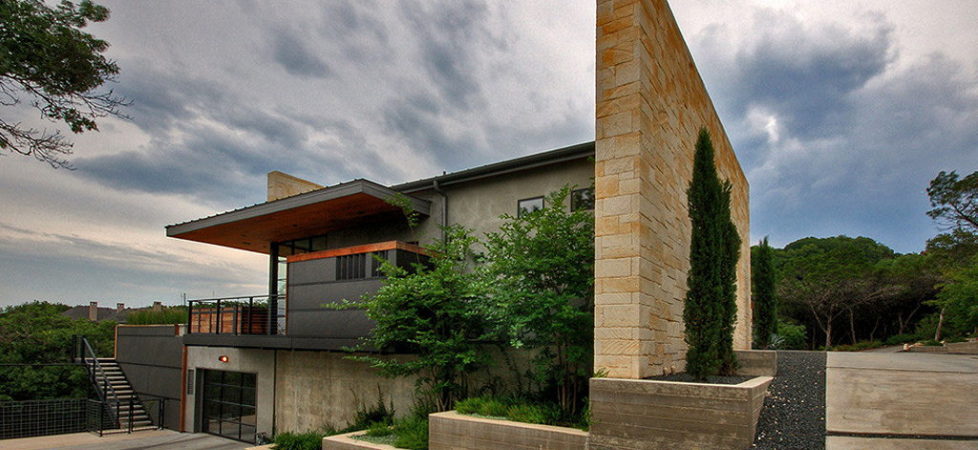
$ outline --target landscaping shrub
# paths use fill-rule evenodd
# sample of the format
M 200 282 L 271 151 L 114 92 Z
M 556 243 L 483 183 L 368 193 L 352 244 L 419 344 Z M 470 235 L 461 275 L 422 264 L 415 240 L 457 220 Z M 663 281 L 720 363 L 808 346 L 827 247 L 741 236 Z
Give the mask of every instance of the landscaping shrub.
M 855 344 L 847 345 L 841 345 L 832 347 L 832 351 L 860 351 L 875 348 L 882 347 L 882 342 L 877 340 L 871 341 L 860 341 Z
M 939 341 L 932 339 L 928 339 L 921 342 L 921 344 L 925 346 L 943 346 L 943 344 Z
M 535 402 L 530 400 L 505 397 L 482 396 L 465 399 L 457 402 L 456 413 L 474 415 L 492 418 L 502 418 L 519 422 L 561 426 L 568 426 L 587 430 L 589 423 L 589 408 L 584 408 L 581 412 L 569 417 L 558 405 L 552 402 Z
M 773 336 L 771 344 L 771 349 L 786 350 L 802 350 L 807 349 L 807 342 L 805 326 L 779 320 L 777 327 L 778 332 Z
M 132 325 L 172 324 L 180 324 L 187 323 L 188 317 L 186 308 L 182 306 L 174 306 L 172 307 L 164 307 L 159 311 L 154 311 L 150 309 L 131 311 L 126 318 L 126 323 Z
M 276 450 L 319 450 L 322 446 L 322 440 L 325 434 L 321 432 L 292 433 L 288 432 L 276 435 L 274 442 Z
M 950 337 L 943 340 L 945 344 L 949 343 L 953 343 L 966 342 L 968 339 L 964 337 L 957 336 L 955 337 Z
M 765 349 L 771 348 L 771 337 L 778 333 L 776 286 L 776 276 L 773 264 L 773 250 L 768 243 L 766 236 L 757 247 L 752 249 L 753 253 L 751 260 L 752 265 L 753 303 L 755 308 L 754 315 L 754 348 Z

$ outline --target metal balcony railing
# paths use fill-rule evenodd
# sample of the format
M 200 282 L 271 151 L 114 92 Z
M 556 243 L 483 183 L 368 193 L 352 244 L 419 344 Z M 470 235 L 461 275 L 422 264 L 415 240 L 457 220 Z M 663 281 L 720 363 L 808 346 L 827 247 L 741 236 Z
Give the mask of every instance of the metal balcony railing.
M 190 300 L 188 304 L 188 313 L 187 332 L 193 334 L 265 335 L 284 334 L 284 316 L 278 303 L 278 296 L 266 296 L 248 296 Z

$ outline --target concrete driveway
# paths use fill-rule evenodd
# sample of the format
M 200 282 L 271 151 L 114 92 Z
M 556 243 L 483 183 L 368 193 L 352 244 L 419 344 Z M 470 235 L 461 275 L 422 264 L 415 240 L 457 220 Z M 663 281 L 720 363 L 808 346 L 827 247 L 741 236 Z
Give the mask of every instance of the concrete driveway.
M 252 445 L 207 434 L 195 433 L 181 433 L 169 430 L 154 430 L 152 431 L 142 431 L 129 434 L 125 433 L 107 434 L 102 437 L 92 433 L 80 433 L 5 440 L 0 440 L 0 449 L 33 450 L 31 449 L 116 450 L 141 449 L 168 450 L 186 449 L 193 450 L 233 450 L 250 448 Z
M 829 435 L 826 441 L 827 448 L 959 448 L 978 449 L 978 356 L 916 353 L 866 353 L 829 352 L 827 359 L 826 380 L 826 428 Z

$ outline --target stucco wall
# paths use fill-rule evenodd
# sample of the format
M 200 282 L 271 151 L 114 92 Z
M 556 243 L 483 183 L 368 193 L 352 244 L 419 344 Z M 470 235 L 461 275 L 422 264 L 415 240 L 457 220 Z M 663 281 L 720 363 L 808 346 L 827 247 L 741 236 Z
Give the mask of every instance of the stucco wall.
M 272 436 L 275 425 L 274 409 L 275 399 L 275 351 L 224 347 L 207 347 L 187 346 L 187 368 L 195 371 L 193 394 L 188 394 L 184 403 L 185 421 L 185 431 L 201 431 L 201 424 L 195 415 L 202 393 L 202 369 L 250 373 L 256 374 L 256 398 L 257 432 Z M 219 356 L 228 356 L 228 362 L 219 362 Z
M 611 377 L 640 378 L 685 369 L 685 350 L 682 315 L 689 261 L 690 224 L 685 193 L 691 177 L 695 141 L 701 127 L 708 128 L 716 150 L 716 162 L 721 176 L 733 183 L 732 215 L 743 242 L 737 271 L 738 309 L 734 344 L 737 349 L 749 349 L 751 333 L 748 184 L 666 0 L 597 0 L 595 208 L 596 227 L 595 368 L 606 370 Z
M 561 188 L 566 184 L 582 188 L 591 186 L 594 173 L 594 162 L 587 158 L 574 160 L 546 166 L 444 186 L 443 190 L 448 198 L 448 223 L 462 225 L 475 231 L 475 236 L 482 237 L 486 232 L 495 231 L 504 222 L 498 218 L 504 214 L 515 214 L 518 200 L 546 195 Z M 424 190 L 409 194 L 431 201 L 431 215 L 423 220 L 413 232 L 402 224 L 381 223 L 365 225 L 330 233 L 327 238 L 327 246 L 332 249 L 389 240 L 418 241 L 422 244 L 427 244 L 442 236 L 440 230 L 443 197 L 432 190 Z
M 380 395 L 388 407 L 392 404 L 398 415 L 408 414 L 414 404 L 414 380 L 407 378 L 390 379 L 381 376 L 366 363 L 346 359 L 346 353 L 302 351 L 279 351 L 277 360 L 278 380 L 275 395 L 277 418 L 276 426 L 277 432 L 302 432 L 319 429 L 325 426 L 344 427 L 353 420 L 358 407 L 376 405 Z
M 179 423 L 181 392 L 182 338 L 178 333 L 178 327 L 173 325 L 118 325 L 116 331 L 116 360 L 135 392 L 166 398 L 164 427 L 179 430 Z M 158 415 L 157 400 L 151 397 L 142 397 L 148 414 L 156 421 Z

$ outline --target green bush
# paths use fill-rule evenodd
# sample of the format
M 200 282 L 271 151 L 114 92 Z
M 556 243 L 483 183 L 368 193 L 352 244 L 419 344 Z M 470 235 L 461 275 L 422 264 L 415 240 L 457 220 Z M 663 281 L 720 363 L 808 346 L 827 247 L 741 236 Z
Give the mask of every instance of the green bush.
M 802 350 L 807 349 L 807 342 L 805 326 L 780 320 L 779 319 L 777 327 L 778 332 L 773 337 L 771 343 L 771 348 L 781 350 Z
M 915 334 L 899 334 L 888 337 L 885 341 L 885 345 L 891 346 L 917 342 L 919 340 L 919 336 Z
M 320 432 L 307 432 L 303 433 L 281 433 L 275 436 L 274 442 L 276 450 L 319 450 L 322 446 L 322 441 L 324 434 Z
M 921 342 L 924 346 L 942 346 L 943 344 L 939 341 L 932 339 L 928 339 Z
M 456 411 L 461 414 L 472 414 L 491 417 L 507 417 L 507 412 L 510 405 L 508 403 L 492 397 L 473 397 L 459 401 L 456 405 Z
M 945 344 L 946 343 L 953 343 L 966 342 L 968 339 L 964 337 L 957 336 L 955 337 L 951 337 L 944 339 Z
M 422 450 L 428 448 L 428 421 L 427 417 L 419 417 L 415 416 L 400 421 L 393 426 L 393 433 L 396 437 L 393 445 L 396 447 L 415 450 Z

